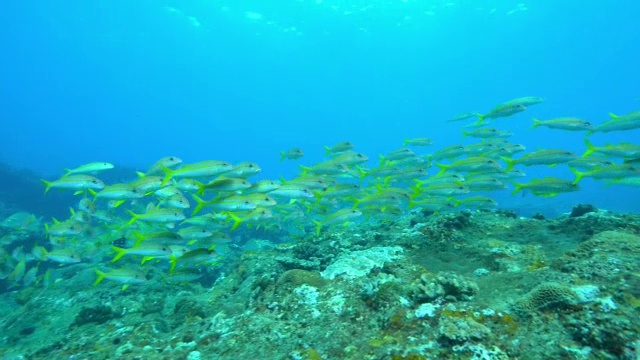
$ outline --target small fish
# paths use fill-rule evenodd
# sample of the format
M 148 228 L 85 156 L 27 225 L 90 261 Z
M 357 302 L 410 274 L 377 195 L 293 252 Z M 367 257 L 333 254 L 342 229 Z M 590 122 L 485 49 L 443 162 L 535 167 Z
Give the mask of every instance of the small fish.
M 453 201 L 456 208 L 462 206 L 467 208 L 480 209 L 484 209 L 496 207 L 498 205 L 496 201 L 488 197 L 484 196 L 473 196 L 458 200 L 454 199 Z
M 137 221 L 165 223 L 182 221 L 186 218 L 180 210 L 168 208 L 158 208 L 152 206 L 148 208 L 146 213 L 142 214 L 137 214 L 132 211 L 128 209 L 126 211 L 131 215 L 131 219 L 127 223 L 127 225 L 131 225 Z
M 522 157 L 517 159 L 512 159 L 504 157 L 502 159 L 507 165 L 505 171 L 511 170 L 514 166 L 519 164 L 527 166 L 536 165 L 549 165 L 554 166 L 558 164 L 569 162 L 578 158 L 578 156 L 572 152 L 559 149 L 544 149 L 526 154 Z
M 632 164 L 614 164 L 612 165 L 593 168 L 585 172 L 580 172 L 575 169 L 571 169 L 576 176 L 574 183 L 577 184 L 583 177 L 590 177 L 596 179 L 612 179 L 616 180 L 625 178 L 636 177 L 640 177 L 640 167 L 635 166 Z
M 65 176 L 55 181 L 51 181 L 41 180 L 41 181 L 45 186 L 45 194 L 52 188 L 64 189 L 69 190 L 78 190 L 82 191 L 87 189 L 100 190 L 104 188 L 105 184 L 101 180 L 89 175 L 78 174 L 72 175 Z
M 73 169 L 65 169 L 66 172 L 64 176 L 67 176 L 75 174 L 81 174 L 94 173 L 114 168 L 113 164 L 105 162 L 92 162 L 78 167 Z
M 525 189 L 531 191 L 535 196 L 554 197 L 561 193 L 578 191 L 580 189 L 578 185 L 571 181 L 553 177 L 546 177 L 539 179 L 535 179 L 527 183 L 514 183 L 515 188 L 512 194 L 514 195 Z
M 581 157 L 586 157 L 593 153 L 598 153 L 613 157 L 628 158 L 633 158 L 640 157 L 640 145 L 633 144 L 629 143 L 610 144 L 604 145 L 606 146 L 597 147 L 590 142 L 585 138 L 585 142 L 587 149 Z
M 485 114 L 477 114 L 478 120 L 476 124 L 480 124 L 486 119 L 493 119 L 509 117 L 523 111 L 527 108 L 523 105 L 519 104 L 503 104 L 499 105 L 487 113 Z
M 73 264 L 81 262 L 82 260 L 75 250 L 68 248 L 64 248 L 60 249 L 54 250 L 45 253 L 45 260 L 63 264 Z
M 594 129 L 593 125 L 589 122 L 585 120 L 579 118 L 571 117 L 565 117 L 563 118 L 557 118 L 549 120 L 540 120 L 533 117 L 533 128 L 544 126 L 553 129 L 558 129 L 572 131 L 590 131 Z
M 450 170 L 468 172 L 472 171 L 476 172 L 491 171 L 500 171 L 502 170 L 499 164 L 495 160 L 485 157 L 469 157 L 456 161 L 451 164 L 437 164 L 435 165 L 441 169 L 438 175 L 442 174 L 446 171 Z
M 466 120 L 473 117 L 477 117 L 479 113 L 475 112 L 465 112 L 467 113 L 462 113 L 454 115 L 451 119 L 447 120 L 447 122 L 453 122 Z
M 333 154 L 337 154 L 348 151 L 354 148 L 355 147 L 353 143 L 349 142 L 341 142 L 331 147 L 325 146 L 325 157 L 330 155 Z
M 251 162 L 242 162 L 233 166 L 233 167 L 230 171 L 225 173 L 225 177 L 230 178 L 242 178 L 244 179 L 253 175 L 257 174 L 261 172 L 261 168 L 258 164 Z
M 635 111 L 628 114 L 619 116 L 612 113 L 610 115 L 611 119 L 607 121 L 602 124 L 597 126 L 588 133 L 591 134 L 597 132 L 606 132 L 626 130 L 631 130 L 640 128 L 640 111 Z
M 217 263 L 219 259 L 217 252 L 212 249 L 203 248 L 199 248 L 187 252 L 178 257 L 174 256 L 171 257 L 171 265 L 170 272 L 172 274 L 178 263 L 182 264 L 193 265 L 209 265 Z
M 205 191 L 226 192 L 234 192 L 250 188 L 251 184 L 246 180 L 242 178 L 234 178 L 220 177 L 206 184 L 200 184 L 198 194 L 203 195 Z
M 415 146 L 429 146 L 434 144 L 433 140 L 429 138 L 415 138 L 413 139 L 405 139 L 404 142 L 404 146 L 410 146 L 408 145 Z
M 193 211 L 192 216 L 198 213 L 206 206 L 210 206 L 216 210 L 225 211 L 233 211 L 252 210 L 258 206 L 244 196 L 231 196 L 223 198 L 221 197 L 217 197 L 211 200 L 204 200 L 195 195 L 191 195 L 197 204 Z
M 111 249 L 117 254 L 112 258 L 111 262 L 115 262 L 124 256 L 129 254 L 134 255 L 138 255 L 148 257 L 157 257 L 155 256 L 165 257 L 171 255 L 172 253 L 171 249 L 165 245 L 150 243 L 139 243 L 130 248 L 122 248 L 114 246 L 111 246 Z
M 123 284 L 122 291 L 126 290 L 130 284 L 138 284 L 146 282 L 147 280 L 145 275 L 139 271 L 135 270 L 125 269 L 114 269 L 107 272 L 104 272 L 96 268 L 95 270 L 97 277 L 93 285 L 96 286 L 102 282 L 105 279 L 119 283 Z
M 280 188 L 281 184 L 276 181 L 270 180 L 261 180 L 252 184 L 250 188 L 243 190 L 243 194 L 263 193 L 267 193 L 273 191 Z
M 134 187 L 136 191 L 145 194 L 156 191 L 162 187 L 164 183 L 164 178 L 160 176 L 146 176 L 130 183 L 130 185 Z
M 485 139 L 498 137 L 501 134 L 500 131 L 494 128 L 480 128 L 470 131 L 463 131 L 463 136 L 468 136 L 476 138 L 480 138 Z
M 544 102 L 544 99 L 540 97 L 528 96 L 526 97 L 522 97 L 511 100 L 506 102 L 501 105 L 503 106 L 507 106 L 518 105 L 522 106 L 527 107 L 538 104 Z
M 298 148 L 293 148 L 286 151 L 280 151 L 281 157 L 280 156 L 280 161 L 284 161 L 285 159 L 290 160 L 295 160 L 303 157 L 304 153 L 302 149 Z
M 336 223 L 344 223 L 345 227 L 349 223 L 351 219 L 361 216 L 362 212 L 358 210 L 354 209 L 341 209 L 328 216 L 320 221 L 313 220 L 314 224 L 316 224 L 316 235 L 319 236 L 321 232 L 322 227 L 328 225 Z
M 182 159 L 174 156 L 170 156 L 162 158 L 150 167 L 146 174 L 138 172 L 138 176 L 145 177 L 151 175 L 162 174 L 164 168 L 172 168 L 182 163 Z
M 162 168 L 165 175 L 164 184 L 168 183 L 171 178 L 179 178 L 210 177 L 217 176 L 232 170 L 233 166 L 229 163 L 225 161 L 213 160 L 207 160 L 196 163 L 187 164 L 175 170 L 168 168 Z
M 347 151 L 336 155 L 333 157 L 333 161 L 339 163 L 343 164 L 347 166 L 357 165 L 366 162 L 369 158 L 365 155 L 361 153 L 351 151 Z
M 89 193 L 93 195 L 97 199 L 124 200 L 140 199 L 140 198 L 144 197 L 144 193 L 137 191 L 135 187 L 130 184 L 112 184 L 104 187 L 101 191 L 97 192 L 89 188 Z
M 313 198 L 314 196 L 313 192 L 309 188 L 293 183 L 295 184 L 284 184 L 278 189 L 267 193 L 272 196 L 289 198 L 290 199 Z

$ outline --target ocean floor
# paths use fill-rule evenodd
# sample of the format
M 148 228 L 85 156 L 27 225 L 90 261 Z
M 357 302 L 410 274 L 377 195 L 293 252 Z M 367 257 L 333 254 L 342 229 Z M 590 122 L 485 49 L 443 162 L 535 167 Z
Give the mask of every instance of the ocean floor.
M 58 267 L 58 280 L 46 287 L 38 283 L 0 293 L 0 352 L 4 359 L 291 359 L 387 359 L 398 360 L 441 359 L 639 359 L 640 343 L 640 217 L 577 206 L 572 213 L 555 219 L 521 218 L 508 211 L 455 212 L 435 215 L 415 211 L 397 220 L 328 228 L 318 237 L 312 225 L 301 238 L 285 240 L 255 232 L 244 246 L 230 246 L 221 263 L 198 273 L 179 274 L 166 279 L 167 268 L 151 261 L 143 265 L 148 281 L 121 289 L 121 285 L 106 281 L 94 286 L 96 264 L 83 263 Z M 122 260 L 139 265 L 139 259 Z

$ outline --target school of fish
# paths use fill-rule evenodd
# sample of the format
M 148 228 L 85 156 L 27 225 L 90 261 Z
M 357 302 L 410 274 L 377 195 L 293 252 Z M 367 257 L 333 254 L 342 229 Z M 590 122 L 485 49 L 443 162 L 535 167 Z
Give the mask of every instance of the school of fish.
M 351 142 L 342 142 L 325 148 L 325 160 L 309 166 L 301 166 L 298 176 L 292 179 L 255 179 L 262 169 L 252 161 L 233 164 L 223 160 L 210 160 L 189 164 L 175 156 L 161 158 L 145 172 L 132 173 L 134 180 L 126 183 L 106 184 L 100 179 L 100 173 L 115 168 L 110 162 L 94 162 L 69 170 L 55 181 L 42 181 L 45 194 L 54 189 L 72 191 L 79 199 L 67 219 L 44 221 L 22 211 L 0 221 L 0 256 L 1 260 L 0 275 L 9 288 L 37 284 L 52 286 L 51 263 L 66 266 L 88 262 L 95 266 L 95 286 L 106 280 L 120 284 L 123 290 L 131 285 L 147 281 L 145 266 L 157 266 L 165 270 L 165 281 L 176 283 L 191 281 L 201 277 L 204 269 L 218 264 L 221 258 L 218 249 L 233 241 L 233 232 L 242 227 L 277 232 L 294 228 L 301 232 L 312 232 L 317 236 L 327 229 L 352 223 L 393 219 L 416 207 L 435 212 L 459 209 L 481 209 L 497 207 L 497 203 L 486 194 L 511 188 L 513 194 L 525 191 L 537 196 L 552 197 L 561 193 L 579 191 L 579 181 L 587 177 L 613 184 L 640 186 L 640 143 L 592 144 L 587 137 L 594 133 L 640 129 L 640 110 L 622 116 L 610 114 L 610 119 L 598 125 L 577 117 L 561 117 L 547 120 L 533 119 L 533 128 L 545 127 L 559 130 L 584 133 L 586 149 L 582 155 L 559 148 L 528 151 L 523 144 L 510 143 L 511 132 L 493 128 L 498 119 L 508 118 L 542 102 L 540 97 L 524 97 L 501 103 L 485 113 L 465 113 L 457 115 L 448 121 L 478 120 L 461 133 L 478 140 L 474 144 L 449 146 L 424 154 L 414 149 L 435 146 L 431 138 L 406 139 L 402 147 L 374 159 L 357 151 Z M 526 175 L 522 169 L 531 166 L 556 166 L 567 165 L 576 176 L 572 179 L 547 177 L 521 181 Z M 304 157 L 303 149 L 293 148 L 280 153 L 280 161 L 295 161 Z M 30 234 L 41 234 L 43 240 L 27 247 L 20 241 Z

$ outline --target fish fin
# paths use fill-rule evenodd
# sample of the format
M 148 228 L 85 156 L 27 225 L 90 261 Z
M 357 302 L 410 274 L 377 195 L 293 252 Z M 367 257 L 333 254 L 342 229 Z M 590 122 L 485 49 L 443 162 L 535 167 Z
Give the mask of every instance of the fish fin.
M 96 191 L 92 189 L 88 189 L 88 193 L 92 195 L 95 198 L 97 196 L 97 192 Z
M 440 175 L 446 172 L 451 167 L 450 165 L 442 164 L 434 164 L 441 170 L 435 175 Z
M 319 236 L 321 231 L 322 226 L 322 222 L 314 220 L 312 220 L 313 222 L 316 226 L 316 235 Z
M 298 166 L 302 169 L 300 177 L 303 177 L 307 175 L 310 171 L 311 169 L 312 168 L 300 165 Z
M 609 115 L 612 119 L 616 119 L 620 117 L 619 116 L 615 114 L 610 112 Z
M 228 215 L 234 222 L 234 223 L 231 228 L 232 231 L 237 229 L 241 224 L 243 220 L 239 217 L 231 212 L 229 212 Z
M 503 170 L 506 172 L 510 171 L 515 166 L 516 162 L 514 159 L 512 159 L 505 157 L 500 157 L 502 161 L 504 161 L 507 165 L 505 169 Z
M 49 190 L 50 189 L 53 182 L 47 181 L 42 179 L 40 180 L 43 185 L 45 185 L 45 189 L 44 193 L 46 194 Z
M 325 157 L 328 157 L 331 152 L 332 149 L 328 146 L 326 146 L 324 147 L 325 151 Z
M 121 291 L 125 291 L 130 285 L 131 284 L 124 284 L 121 289 Z
M 161 186 L 165 186 L 166 185 L 170 182 L 172 178 L 175 173 L 175 171 L 165 166 L 162 166 L 161 169 L 165 176 L 161 184 Z
M 150 260 L 154 259 L 154 257 L 152 256 L 144 256 L 141 261 L 141 265 L 145 265 L 143 264 Z
M 385 156 L 381 155 L 379 155 L 380 160 L 379 164 L 379 168 L 380 167 L 386 166 L 385 165 L 388 161 Z
M 483 121 L 485 120 L 486 116 L 479 113 L 475 113 L 474 115 L 478 118 L 478 121 L 475 122 L 474 125 L 478 126 L 482 125 Z
M 574 168 L 570 168 L 570 171 L 574 173 L 576 176 L 576 177 L 572 183 L 575 185 L 576 184 L 585 176 L 585 173 L 583 173 L 579 171 Z
M 512 196 L 514 196 L 523 189 L 524 189 L 525 184 L 515 182 L 511 183 L 514 185 L 514 189 L 512 193 Z
M 533 118 L 533 122 L 532 129 L 536 128 L 542 125 L 542 121 L 536 118 Z
M 96 268 L 94 269 L 97 275 L 97 277 L 93 284 L 93 286 L 95 286 L 102 282 L 106 276 L 107 275 L 106 273 L 99 270 L 99 269 Z
M 140 178 L 145 178 L 147 175 L 145 173 L 138 171 L 136 171 L 136 175 Z
M 403 145 L 405 147 L 409 145 L 410 143 L 411 145 L 411 141 L 409 139 L 405 139 Z
M 111 246 L 111 248 L 116 254 L 112 260 L 111 261 L 111 262 L 115 262 L 125 255 L 127 254 L 127 249 L 120 248 L 115 246 Z
M 281 156 L 280 159 L 281 162 L 285 160 L 286 156 L 286 153 L 284 151 L 280 151 Z
M 133 224 L 139 219 L 140 215 L 136 214 L 132 211 L 128 209 L 125 210 L 133 217 L 126 223 L 126 226 L 129 226 Z
M 195 200 L 197 204 L 196 205 L 192 213 L 192 216 L 194 216 L 200 212 L 207 204 L 207 201 L 206 201 L 194 194 L 192 194 L 193 199 Z
M 583 153 L 582 158 L 586 157 L 591 154 L 595 152 L 597 149 L 586 137 L 584 140 L 586 147 L 587 145 L 587 150 Z
M 173 255 L 170 256 L 170 262 L 171 264 L 170 271 L 168 272 L 173 273 L 177 265 L 177 257 Z

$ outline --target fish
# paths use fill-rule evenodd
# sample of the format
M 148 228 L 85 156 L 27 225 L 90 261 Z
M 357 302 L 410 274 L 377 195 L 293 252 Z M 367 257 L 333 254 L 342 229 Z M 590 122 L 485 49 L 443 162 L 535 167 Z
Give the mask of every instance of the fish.
M 497 207 L 498 203 L 494 200 L 485 196 L 472 196 L 462 199 L 453 199 L 454 206 L 458 207 L 462 206 L 467 208 L 482 209 Z
M 232 211 L 253 210 L 258 206 L 256 204 L 245 197 L 236 195 L 227 197 L 217 197 L 213 199 L 209 200 L 204 200 L 195 195 L 191 195 L 197 204 L 193 211 L 192 216 L 198 213 L 206 206 L 212 207 L 216 210 L 225 211 Z
M 206 184 L 199 184 L 198 195 L 204 195 L 205 191 L 226 192 L 234 192 L 250 188 L 251 184 L 247 180 L 240 178 L 234 178 L 220 177 Z
M 172 178 L 185 178 L 210 177 L 217 176 L 232 170 L 233 166 L 229 162 L 217 160 L 208 160 L 184 165 L 175 170 L 165 167 L 162 169 L 165 175 L 164 184 L 168 183 Z
M 478 121 L 475 123 L 479 125 L 482 124 L 484 120 L 489 119 L 495 119 L 509 117 L 523 111 L 527 108 L 524 105 L 515 103 L 513 104 L 503 104 L 497 106 L 486 114 L 477 114 Z
M 142 214 L 137 214 L 132 211 L 128 209 L 126 210 L 132 218 L 125 224 L 128 226 L 133 224 L 137 221 L 163 223 L 178 222 L 186 219 L 185 215 L 181 211 L 177 209 L 167 208 L 158 208 L 154 206 L 147 207 L 147 212 Z
M 124 200 L 140 199 L 140 198 L 144 197 L 144 193 L 137 191 L 135 187 L 130 184 L 114 184 L 105 186 L 101 191 L 97 192 L 92 189 L 88 189 L 89 193 L 97 199 Z
M 603 132 L 605 133 L 613 131 L 631 130 L 640 128 L 640 111 L 635 111 L 628 114 L 622 115 L 617 115 L 610 113 L 611 119 L 597 126 L 588 133 L 588 136 L 596 132 Z
M 47 181 L 42 179 L 40 180 L 45 186 L 45 194 L 52 188 L 62 189 L 69 190 L 79 190 L 81 191 L 90 189 L 95 190 L 99 190 L 104 189 L 105 185 L 103 181 L 99 179 L 89 175 L 80 174 L 71 175 L 65 176 L 55 181 Z
M 522 97 L 507 101 L 501 105 L 505 106 L 520 105 L 525 107 L 529 107 L 544 102 L 544 99 L 540 97 L 530 96 L 526 96 L 528 97 Z
M 563 163 L 569 162 L 578 158 L 578 156 L 572 152 L 560 149 L 542 149 L 524 155 L 523 157 L 517 159 L 513 159 L 505 157 L 500 158 L 507 164 L 505 171 L 509 171 L 516 165 L 523 165 L 527 166 L 536 165 L 547 165 L 554 166 Z
M 91 173 L 91 174 L 106 170 L 113 169 L 114 165 L 110 163 L 106 162 L 94 162 L 82 165 L 73 169 L 65 169 L 65 176 L 77 174 L 86 174 Z
M 450 119 L 446 121 L 449 122 L 453 122 L 466 120 L 470 118 L 476 117 L 480 114 L 476 112 L 467 112 L 465 113 L 460 113 L 455 115 Z
M 249 177 L 257 174 L 262 171 L 261 167 L 257 164 L 252 162 L 242 162 L 233 166 L 232 169 L 224 174 L 226 178 L 240 178 L 245 179 Z
M 522 190 L 528 190 L 536 196 L 549 197 L 554 197 L 561 193 L 572 192 L 578 191 L 580 189 L 577 183 L 567 180 L 555 177 L 543 177 L 545 178 L 535 179 L 527 183 L 513 183 L 514 189 L 511 195 L 515 195 Z
M 155 256 L 165 257 L 171 255 L 172 251 L 170 247 L 160 244 L 139 242 L 130 248 L 122 248 L 115 246 L 111 246 L 111 248 L 116 254 L 111 260 L 111 262 L 115 262 L 124 256 L 129 254 L 134 255 L 138 255 L 146 257 L 157 257 Z
M 298 148 L 293 148 L 286 151 L 280 151 L 281 157 L 280 156 L 280 161 L 284 161 L 285 159 L 290 160 L 296 160 L 303 157 L 304 153 L 302 149 Z
M 141 272 L 137 270 L 125 269 L 124 268 L 118 269 L 114 269 L 107 272 L 104 272 L 99 269 L 95 268 L 94 270 L 96 273 L 97 277 L 92 286 L 96 286 L 99 284 L 105 279 L 119 283 L 123 284 L 122 291 L 126 290 L 130 284 L 138 284 L 143 283 L 147 281 L 146 276 Z
M 162 174 L 164 168 L 172 168 L 176 166 L 182 164 L 183 160 L 175 156 L 170 156 L 162 158 L 152 165 L 146 173 L 137 172 L 138 176 L 145 177 L 151 175 Z
M 584 140 L 586 147 L 587 145 L 587 150 L 583 153 L 582 157 L 586 157 L 593 153 L 598 153 L 603 154 L 610 157 L 631 158 L 640 157 L 640 145 L 633 144 L 624 142 L 617 144 L 608 144 L 604 146 L 598 147 L 594 145 L 587 139 Z
M 434 144 L 433 140 L 429 138 L 416 138 L 412 139 L 405 139 L 404 142 L 404 146 L 429 146 Z
M 50 261 L 63 264 L 73 264 L 78 263 L 82 261 L 82 259 L 78 253 L 74 249 L 66 248 L 62 248 L 47 252 L 45 251 L 44 255 L 44 259 Z
M 174 273 L 173 272 L 179 263 L 187 265 L 211 265 L 217 263 L 219 259 L 217 252 L 212 249 L 203 248 L 199 248 L 187 252 L 178 257 L 176 256 L 170 256 L 171 262 L 170 273 Z
M 355 209 L 341 209 L 328 216 L 322 220 L 313 220 L 313 223 L 316 224 L 316 235 L 319 236 L 321 232 L 322 227 L 328 225 L 336 223 L 342 223 L 346 226 L 351 220 L 362 215 L 362 211 Z
M 640 168 L 632 164 L 611 164 L 613 165 L 592 168 L 585 172 L 581 172 L 575 169 L 570 169 L 576 176 L 574 183 L 577 184 L 583 177 L 590 177 L 596 179 L 615 179 L 615 180 L 632 177 L 640 177 Z
M 454 171 L 471 172 L 469 171 L 477 172 L 481 172 L 488 171 L 493 172 L 502 170 L 501 166 L 494 160 L 486 157 L 469 157 L 454 162 L 451 164 L 436 164 L 436 166 L 440 168 L 438 175 L 442 174 L 446 171 L 452 170 Z
M 340 142 L 332 147 L 326 146 L 325 147 L 325 157 L 326 157 L 333 154 L 337 154 L 348 151 L 354 148 L 355 146 L 353 143 L 349 142 Z
M 572 131 L 592 131 L 594 128 L 593 124 L 585 120 L 579 118 L 573 117 L 564 117 L 560 118 L 556 118 L 548 120 L 540 120 L 536 118 L 533 118 L 533 124 L 532 128 L 537 128 L 542 126 L 547 127 L 553 129 L 558 129 Z
M 462 131 L 464 137 L 468 136 L 476 138 L 480 138 L 484 139 L 500 137 L 501 133 L 500 131 L 494 128 L 480 128 L 470 131 Z

